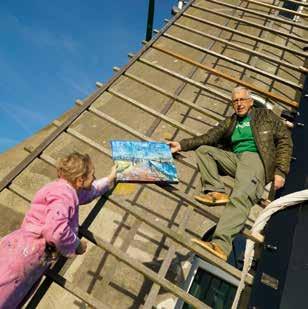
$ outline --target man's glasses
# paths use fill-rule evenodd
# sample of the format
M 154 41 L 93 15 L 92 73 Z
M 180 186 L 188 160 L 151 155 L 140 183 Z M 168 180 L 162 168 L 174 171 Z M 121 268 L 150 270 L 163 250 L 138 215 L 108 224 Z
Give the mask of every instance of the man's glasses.
M 247 101 L 251 99 L 249 98 L 240 98 L 232 100 L 232 103 L 235 105 L 246 102 Z

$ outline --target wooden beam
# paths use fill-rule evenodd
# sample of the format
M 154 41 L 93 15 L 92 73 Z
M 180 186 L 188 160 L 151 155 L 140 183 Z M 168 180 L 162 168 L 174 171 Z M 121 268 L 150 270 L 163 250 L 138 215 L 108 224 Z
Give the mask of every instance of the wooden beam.
M 212 221 L 218 223 L 219 217 L 209 211 L 210 208 L 198 202 L 188 195 L 182 192 L 172 185 L 162 185 L 164 186 L 157 185 L 162 189 L 168 192 L 174 196 L 187 203 L 187 205 L 191 205 L 195 208 L 200 209 L 208 219 Z M 87 137 L 83 136 L 82 134 L 71 128 L 67 128 L 67 133 L 68 133 L 85 143 L 86 143 L 101 152 L 110 157 L 112 156 L 111 151 Z M 253 235 L 251 235 L 250 231 L 246 228 L 244 228 L 243 233 L 244 236 L 256 242 L 259 242 L 259 239 Z M 55 165 L 55 160 L 49 156 L 44 154 L 41 154 L 40 158 L 53 165 Z M 145 184 L 146 187 L 150 185 Z M 56 125 L 56 122 L 53 123 Z
M 67 279 L 54 272 L 50 269 L 46 270 L 45 275 L 49 278 L 50 278 L 57 284 L 63 288 L 71 294 L 75 296 L 88 305 L 94 308 L 101 309 L 106 309 L 111 308 L 100 301 L 76 286 Z
M 175 243 L 172 243 L 168 250 L 168 251 L 160 268 L 158 274 L 165 277 L 170 266 L 172 261 L 172 259 L 175 253 L 176 249 Z M 151 309 L 154 307 L 156 299 L 160 290 L 160 286 L 156 284 L 153 284 L 143 307 L 143 309 Z M 185 230 L 190 219 L 194 209 L 191 205 L 189 205 L 186 210 L 181 221 L 177 230 L 177 232 L 182 233 L 180 234 L 185 233 Z M 194 178 L 193 176 L 192 179 Z
M 301 51 L 303 50 L 299 50 L 293 49 L 288 47 L 259 37 L 228 27 L 196 16 L 186 13 L 185 12 L 184 17 L 212 26 L 235 34 L 264 44 L 277 48 L 277 49 L 286 51 L 292 54 L 300 56 L 304 58 L 308 57 L 308 53 Z
M 258 5 L 272 9 L 284 12 L 290 13 L 294 15 L 301 16 L 299 17 L 307 18 L 308 16 L 308 14 L 297 12 L 298 11 L 288 9 L 274 5 L 269 4 L 267 3 L 254 0 L 243 0 L 243 1 L 254 4 Z
M 182 234 L 177 232 L 170 228 L 169 228 L 162 224 L 160 224 L 149 219 L 145 212 L 135 207 L 131 207 L 129 203 L 121 199 L 110 196 L 109 199 L 111 202 L 129 213 L 161 233 L 174 241 L 178 244 L 188 249 L 196 254 L 205 260 L 219 267 L 225 271 L 240 280 L 241 275 L 241 271 L 213 255 L 206 250 L 191 241 L 191 237 L 185 233 L 186 234 Z M 251 285 L 253 281 L 253 276 L 249 275 L 246 281 L 246 283 Z
M 296 27 L 307 30 L 308 26 L 297 22 L 286 20 L 288 19 L 278 17 L 274 15 L 265 14 L 258 11 L 242 7 L 238 5 L 233 5 L 226 2 L 223 2 L 215 0 L 207 0 L 207 2 L 215 3 L 224 7 L 228 7 L 237 10 L 259 16 L 264 18 L 267 20 L 273 20 L 282 23 L 282 26 L 286 24 L 292 26 L 292 27 Z M 245 1 L 247 0 L 242 0 Z
M 126 254 L 119 249 L 108 243 L 92 233 L 86 229 L 80 227 L 79 231 L 81 235 L 102 249 L 108 252 L 124 263 L 128 265 L 148 278 L 159 285 L 168 290 L 190 304 L 199 308 L 209 309 L 209 307 L 192 296 L 153 271 L 146 267 L 141 263 L 131 258 Z M 80 294 L 82 301 L 84 298 L 86 302 L 95 305 L 94 308 L 106 308 L 102 303 L 102 306 L 96 304 L 95 300 L 88 294 L 82 291 L 78 288 L 72 285 L 70 282 L 51 272 L 46 273 L 55 281 L 64 288 L 70 291 L 74 295 L 78 297 L 77 292 Z M 50 164 L 54 165 L 55 161 L 50 157 L 46 155 L 42 154 L 42 159 L 47 160 Z M 14 191 L 20 191 L 17 185 L 13 184 L 11 186 Z M 126 210 L 131 208 L 129 204 L 125 207 L 120 207 Z M 251 284 L 251 276 L 248 280 Z M 21 196 L 21 193 L 17 194 Z M 229 265 L 231 269 L 233 267 Z M 140 219 L 139 217 L 136 218 Z
M 164 34 L 164 38 L 165 37 L 182 44 L 198 50 L 214 56 L 218 58 L 247 69 L 263 76 L 287 85 L 292 88 L 297 88 L 298 90 L 302 90 L 303 86 L 302 84 L 298 84 L 285 79 L 281 77 L 263 70 L 250 65 L 233 58 L 224 55 L 203 47 L 184 40 L 169 34 Z
M 158 40 L 164 31 L 165 31 L 171 27 L 173 22 L 182 16 L 189 7 L 190 6 L 186 6 L 167 24 L 162 28 L 161 32 L 137 53 L 135 55 L 128 64 L 121 68 L 121 70 L 113 77 L 102 87 L 98 89 L 93 93 L 84 101 L 84 105 L 70 116 L 62 125 L 53 132 L 45 139 L 40 144 L 31 154 L 23 160 L 11 171 L 0 181 L 0 192 L 5 188 L 37 157 L 72 123 L 86 110 L 87 110 L 96 99 L 101 96 L 102 93 L 111 86 L 114 81 L 115 81 L 138 60 L 141 55 L 151 48 L 152 44 Z
M 161 287 L 158 283 L 154 283 L 149 293 L 143 306 L 142 305 L 142 309 L 151 309 L 156 306 L 155 305 L 155 301 L 157 298 L 157 296 Z M 164 260 L 159 270 L 158 275 L 165 278 L 166 274 L 170 267 L 173 258 L 175 253 L 175 247 L 173 246 L 171 247 L 170 247 Z
M 108 92 L 121 99 L 145 111 L 154 116 L 158 117 L 163 120 L 167 123 L 187 133 L 192 136 L 196 136 L 201 134 L 200 133 L 185 126 L 179 122 L 171 119 L 171 118 L 164 115 L 135 100 L 132 99 L 110 88 L 109 88 Z
M 173 294 L 179 297 L 189 304 L 196 308 L 205 309 L 211 309 L 207 305 L 180 288 L 166 279 L 161 277 L 156 273 L 139 262 L 130 257 L 119 249 L 115 247 L 103 240 L 99 237 L 91 232 L 87 230 L 80 230 L 81 234 L 87 239 L 99 247 L 103 250 L 108 252 L 124 263 L 145 276 L 145 277 L 158 284 L 165 289 L 169 291 Z
M 191 7 L 216 15 L 225 17 L 226 18 L 240 22 L 254 27 L 268 31 L 294 40 L 297 42 L 303 42 L 307 44 L 308 40 L 302 37 L 298 36 L 282 31 L 267 27 L 260 24 L 256 23 L 240 18 L 227 14 L 220 12 L 216 10 L 216 11 L 196 5 L 192 5 Z
M 191 205 L 195 208 L 199 209 L 207 218 L 217 223 L 219 219 L 219 217 L 209 211 L 210 208 L 198 202 L 188 195 L 183 192 L 179 191 L 176 187 L 172 185 L 167 185 L 161 186 L 157 185 L 162 189 L 170 193 L 174 196 L 187 203 L 187 205 Z M 88 138 L 84 136 L 72 128 L 68 128 L 67 133 L 71 135 L 94 148 L 99 151 L 110 157 L 112 156 L 111 151 L 103 146 Z M 254 237 L 247 228 L 244 228 L 243 232 L 242 232 L 244 236 L 256 242 L 260 242 L 259 241 L 258 237 Z M 46 155 L 42 154 L 41 157 L 43 159 L 47 162 L 51 162 L 50 157 L 46 157 Z M 58 120 L 52 123 L 57 126 L 61 124 Z M 150 189 L 151 189 L 151 186 L 144 184 Z M 125 128 L 128 129 L 128 127 Z M 130 132 L 132 131 L 127 131 Z
M 292 0 L 277 0 L 280 2 L 284 2 L 282 3 L 288 2 L 295 3 L 293 4 L 298 4 L 300 6 L 307 7 L 308 5 L 308 3 L 307 2 Z
M 191 101 L 186 100 L 167 91 L 162 88 L 155 85 L 135 75 L 128 72 L 127 71 L 124 75 L 135 81 L 139 82 L 139 83 L 148 87 L 168 97 L 185 105 L 192 109 L 197 111 L 204 115 L 208 116 L 209 117 L 218 121 L 220 121 L 224 119 L 224 117 L 219 114 L 212 111 L 199 106 L 199 105 L 191 103 Z
M 181 24 L 177 22 L 174 25 L 179 28 L 184 29 L 193 33 L 195 33 L 204 37 L 206 37 L 218 42 L 225 44 L 228 46 L 230 46 L 248 53 L 249 55 L 251 54 L 265 59 L 283 66 L 290 68 L 295 71 L 301 72 L 302 73 L 306 73 L 308 72 L 308 68 L 301 66 L 296 66 L 289 62 L 280 60 L 279 58 L 272 57 L 268 55 L 252 49 L 246 48 L 246 47 L 221 38 L 217 36 L 212 35 L 209 33 L 200 31 L 190 27 Z
M 217 90 L 199 82 L 193 80 L 180 74 L 170 70 L 162 66 L 148 60 L 144 58 L 139 58 L 140 62 L 145 64 L 156 69 L 169 75 L 176 78 L 186 82 L 189 84 L 206 91 L 217 96 L 223 99 L 227 101 L 225 102 L 231 102 L 231 97 Z
M 164 48 L 159 45 L 156 44 L 152 47 L 164 53 L 181 60 L 196 66 L 223 78 L 230 81 L 243 86 L 247 88 L 260 93 L 275 100 L 277 100 L 289 106 L 297 108 L 299 104 L 295 101 L 293 101 L 276 94 L 263 89 L 256 86 L 247 82 L 237 79 L 230 75 L 224 73 L 220 71 L 208 66 L 195 61 L 188 58 L 172 51 L 168 49 Z

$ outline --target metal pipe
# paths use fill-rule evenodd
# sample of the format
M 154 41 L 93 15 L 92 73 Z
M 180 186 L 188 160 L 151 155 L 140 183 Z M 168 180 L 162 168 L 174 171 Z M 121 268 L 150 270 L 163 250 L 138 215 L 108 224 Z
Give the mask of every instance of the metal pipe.
M 155 4 L 155 0 L 149 0 L 148 13 L 147 21 L 146 36 L 146 41 L 150 41 L 152 37 L 153 26 L 154 18 Z

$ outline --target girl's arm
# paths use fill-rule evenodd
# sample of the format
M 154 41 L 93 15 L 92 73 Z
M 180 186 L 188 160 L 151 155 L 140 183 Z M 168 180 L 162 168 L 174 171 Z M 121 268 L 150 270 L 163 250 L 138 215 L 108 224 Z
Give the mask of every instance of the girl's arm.
M 77 235 L 77 231 L 78 225 L 74 230 L 74 225 L 71 221 L 73 217 L 76 210 L 74 204 L 59 193 L 48 194 L 48 196 L 46 199 L 48 203 L 46 210 L 46 218 L 43 233 L 47 243 L 53 244 L 59 252 L 63 255 L 68 257 L 74 255 L 80 243 L 80 241 Z
M 85 204 L 90 202 L 94 199 L 110 190 L 114 186 L 116 175 L 116 168 L 117 167 L 113 166 L 109 175 L 100 179 L 95 180 L 92 184 L 91 190 L 87 189 L 89 190 L 84 189 L 78 192 L 79 202 L 79 204 Z

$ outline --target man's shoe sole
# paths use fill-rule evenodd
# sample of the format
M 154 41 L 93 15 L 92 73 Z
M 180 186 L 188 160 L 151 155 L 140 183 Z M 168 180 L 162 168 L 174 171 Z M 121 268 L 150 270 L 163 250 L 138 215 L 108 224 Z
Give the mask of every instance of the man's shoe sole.
M 209 206 L 219 206 L 227 204 L 229 201 L 229 199 L 219 200 L 211 202 L 211 201 L 203 199 L 202 197 L 198 196 L 194 196 L 194 199 L 201 203 L 202 203 Z
M 206 250 L 214 255 L 219 258 L 223 260 L 223 261 L 227 261 L 227 256 L 225 254 L 221 254 L 213 249 L 212 247 L 208 246 L 207 245 L 204 241 L 197 239 L 193 238 L 195 239 L 191 239 L 192 242 L 196 243 Z

